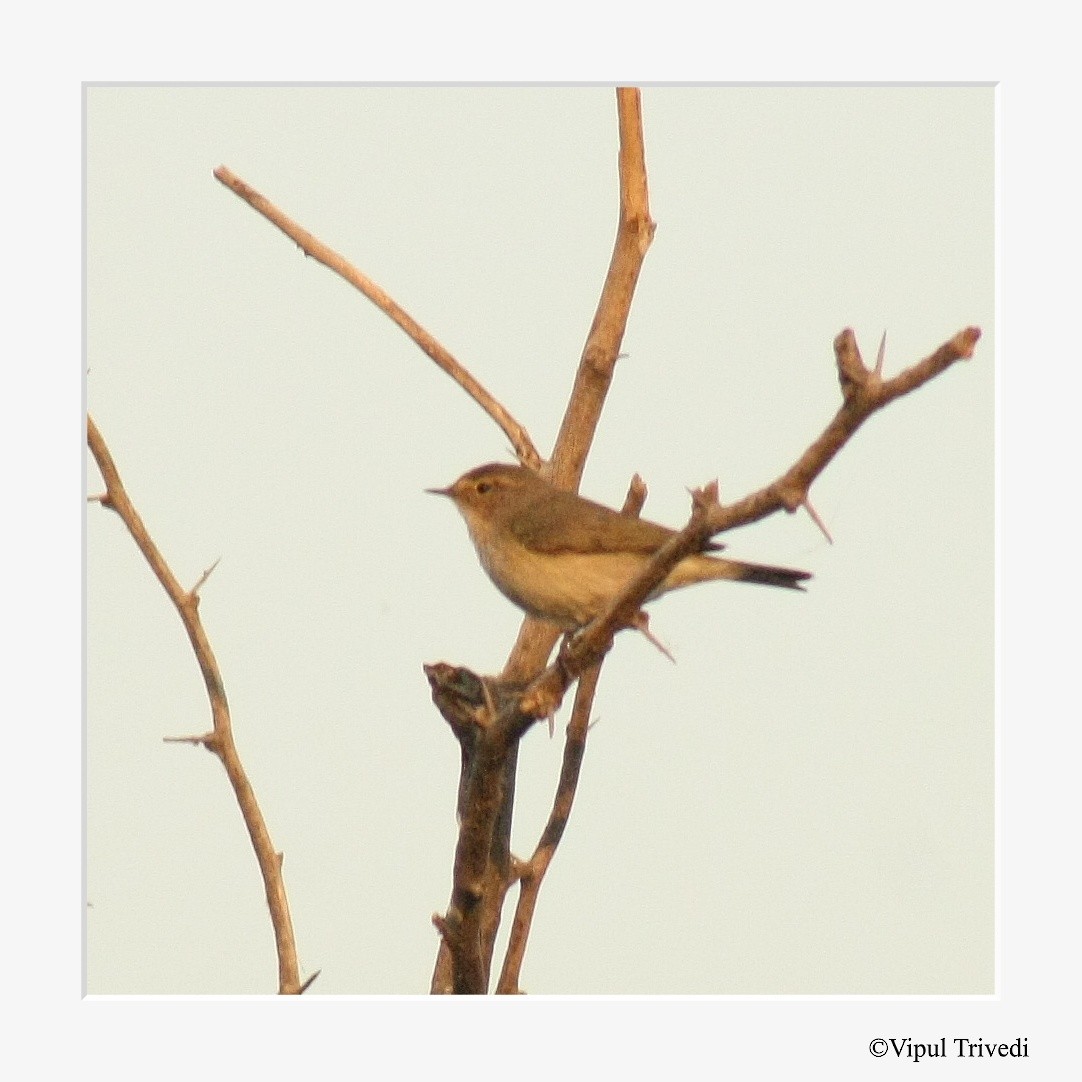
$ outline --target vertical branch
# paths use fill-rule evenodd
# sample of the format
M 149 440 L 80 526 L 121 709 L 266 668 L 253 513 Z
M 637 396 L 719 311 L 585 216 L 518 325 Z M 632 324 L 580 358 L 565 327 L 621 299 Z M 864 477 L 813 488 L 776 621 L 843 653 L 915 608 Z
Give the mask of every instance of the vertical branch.
M 311 977 L 302 985 L 299 979 L 295 940 L 282 873 L 282 855 L 276 851 L 252 787 L 243 767 L 233 738 L 229 708 L 218 665 L 198 613 L 200 599 L 198 593 L 210 572 L 206 572 L 190 592 L 182 587 L 151 538 L 140 516 L 129 499 L 109 450 L 95 423 L 87 416 L 87 442 L 105 481 L 106 492 L 97 498 L 101 505 L 116 512 L 130 532 L 137 546 L 177 610 L 201 670 L 211 707 L 213 726 L 212 732 L 184 741 L 202 744 L 219 758 L 225 769 L 236 798 L 255 853 L 262 876 L 277 947 L 280 994 L 300 994 L 311 982 Z
M 573 804 L 584 754 L 590 714 L 600 673 L 600 662 L 583 672 L 579 680 L 572 714 L 567 730 L 561 772 L 553 807 L 537 847 L 531 859 L 519 869 L 519 894 L 509 942 L 497 988 L 497 994 L 518 994 L 521 968 L 541 884 L 565 830 Z
M 609 388 L 623 338 L 638 277 L 657 225 L 650 218 L 640 96 L 638 88 L 617 88 L 619 140 L 619 223 L 613 253 L 594 319 L 586 341 L 565 415 L 555 444 L 551 466 L 551 480 L 559 487 L 577 489 Z

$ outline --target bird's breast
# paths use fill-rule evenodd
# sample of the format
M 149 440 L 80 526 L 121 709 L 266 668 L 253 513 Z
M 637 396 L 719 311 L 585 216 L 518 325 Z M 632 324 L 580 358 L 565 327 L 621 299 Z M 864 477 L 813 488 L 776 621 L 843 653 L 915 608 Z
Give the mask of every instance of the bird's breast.
M 645 558 L 638 554 L 622 553 L 542 553 L 529 549 L 515 541 L 504 541 L 474 534 L 473 539 L 481 564 L 493 582 L 511 601 L 530 614 L 555 623 L 565 630 L 583 626 L 601 612 L 616 594 L 643 566 Z

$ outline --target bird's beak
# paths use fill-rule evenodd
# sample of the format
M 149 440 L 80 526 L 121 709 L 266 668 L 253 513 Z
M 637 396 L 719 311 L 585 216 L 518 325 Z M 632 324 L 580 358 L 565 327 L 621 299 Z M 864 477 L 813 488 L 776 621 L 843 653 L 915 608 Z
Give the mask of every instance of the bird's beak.
M 449 497 L 452 495 L 450 486 L 443 488 L 427 488 L 422 491 L 431 494 L 441 495 Z

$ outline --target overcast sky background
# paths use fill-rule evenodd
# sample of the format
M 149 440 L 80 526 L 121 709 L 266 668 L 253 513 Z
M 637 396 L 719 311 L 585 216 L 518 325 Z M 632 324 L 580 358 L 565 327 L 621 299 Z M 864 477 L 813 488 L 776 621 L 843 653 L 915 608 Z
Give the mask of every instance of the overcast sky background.
M 651 628 L 677 655 L 675 667 L 639 636 L 622 634 L 605 666 L 574 812 L 542 892 L 521 982 L 531 994 L 990 994 L 995 988 L 995 710 L 994 681 L 995 101 L 993 88 L 788 88 L 645 89 L 643 110 L 652 215 L 658 224 L 581 491 L 616 506 L 636 470 L 651 489 L 644 515 L 675 527 L 687 518 L 687 487 L 718 477 L 724 501 L 773 480 L 820 432 L 840 403 L 831 340 L 848 325 L 870 362 L 885 328 L 888 376 L 920 359 L 966 325 L 983 329 L 976 355 L 868 422 L 815 485 L 811 497 L 836 539 L 831 547 L 805 515 L 778 517 L 726 537 L 734 555 L 813 571 L 807 595 L 714 583 L 654 603 Z M 521 617 L 484 577 L 454 508 L 422 493 L 480 463 L 511 458 L 503 433 L 386 318 L 219 184 L 210 174 L 223 163 L 386 288 L 527 426 L 544 454 L 551 448 L 612 249 L 617 209 L 615 104 L 612 89 L 92 88 L 86 96 L 87 399 L 132 498 L 177 576 L 189 586 L 219 556 L 200 609 L 224 676 L 238 744 L 284 864 L 303 973 L 322 970 L 311 995 L 424 993 L 438 944 L 429 917 L 448 903 L 458 749 L 430 700 L 421 665 L 439 659 L 494 673 L 505 659 Z M 161 741 L 210 727 L 203 686 L 177 617 L 115 515 L 87 507 L 87 990 L 92 993 L 272 993 L 277 983 L 273 944 L 258 872 L 224 772 L 204 750 Z M 527 856 L 548 813 L 562 751 L 563 711 L 553 741 L 541 725 L 523 743 L 513 848 Z

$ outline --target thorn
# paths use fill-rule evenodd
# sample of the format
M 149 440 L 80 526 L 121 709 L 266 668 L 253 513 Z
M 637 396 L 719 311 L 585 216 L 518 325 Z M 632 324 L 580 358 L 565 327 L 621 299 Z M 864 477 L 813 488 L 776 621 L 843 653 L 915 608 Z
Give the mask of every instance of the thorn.
M 639 631 L 661 652 L 675 665 L 676 660 L 672 654 L 661 641 L 652 634 L 649 629 L 649 617 L 644 611 L 640 610 L 636 615 L 631 624 L 633 628 Z
M 209 751 L 213 751 L 213 742 L 216 740 L 214 732 L 211 732 L 196 736 L 174 737 L 163 737 L 163 742 L 170 743 L 181 743 L 190 744 L 194 746 L 202 745 Z
M 882 374 L 885 356 L 886 330 L 884 330 L 879 347 L 874 372 L 876 376 L 881 378 Z
M 188 594 L 193 597 L 197 595 L 199 591 L 206 582 L 221 561 L 221 556 L 212 563 L 204 572 Z
M 322 970 L 316 970 L 313 974 L 308 977 L 300 986 L 298 990 L 298 995 L 304 994 L 320 975 Z
M 108 500 L 108 492 L 103 492 L 103 493 L 87 496 L 87 503 L 97 502 L 106 507 Z
M 554 738 L 555 720 L 555 710 L 549 714 L 547 719 L 548 723 L 548 731 L 550 740 Z
M 636 472 L 631 479 L 621 512 L 635 517 L 639 516 L 648 494 L 648 489 L 640 475 Z
M 802 502 L 804 507 L 814 522 L 824 535 L 829 544 L 833 544 L 833 539 L 825 524 L 814 508 L 806 496 Z

